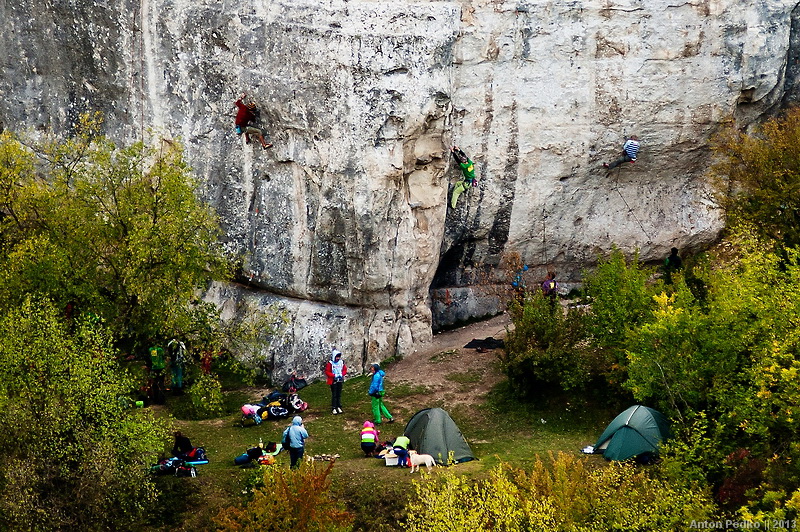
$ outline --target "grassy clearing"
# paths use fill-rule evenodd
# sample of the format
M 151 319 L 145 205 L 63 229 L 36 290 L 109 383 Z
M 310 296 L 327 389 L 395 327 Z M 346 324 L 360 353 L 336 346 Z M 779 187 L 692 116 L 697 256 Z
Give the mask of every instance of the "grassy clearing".
M 548 452 L 562 451 L 577 454 L 582 447 L 593 442 L 618 411 L 615 407 L 555 394 L 534 403 L 518 403 L 503 382 L 479 405 L 449 404 L 446 397 L 440 397 L 424 386 L 392 385 L 385 401 L 398 422 L 381 426 L 381 440 L 392 439 L 402 433 L 405 424 L 416 411 L 404 406 L 404 399 L 423 397 L 429 407 L 441 407 L 449 412 L 470 444 L 478 460 L 454 466 L 454 470 L 463 475 L 479 477 L 503 460 L 527 469 L 539 455 L 546 459 Z M 409 492 L 409 471 L 385 467 L 382 460 L 364 458 L 359 446 L 359 433 L 363 422 L 371 418 L 370 398 L 366 395 L 368 376 L 348 379 L 343 390 L 344 414 L 335 416 L 330 413 L 330 390 L 324 383 L 315 383 L 302 390 L 300 396 L 312 406 L 303 415 L 310 438 L 307 442 L 306 455 L 337 454 L 341 456 L 334 468 L 334 490 L 350 510 L 357 514 L 356 530 L 394 530 L 396 521 L 403 517 L 403 505 Z M 198 421 L 176 420 L 176 427 L 189 436 L 194 444 L 205 447 L 211 463 L 199 467 L 199 476 L 194 479 L 159 479 L 168 491 L 164 498 L 165 511 L 170 513 L 167 521 L 160 523 L 162 529 L 192 530 L 213 528 L 211 518 L 221 507 L 243 501 L 242 493 L 253 470 L 234 466 L 232 459 L 260 441 L 277 441 L 290 420 L 264 421 L 261 425 L 241 427 L 239 408 L 243 403 L 260 399 L 259 389 L 226 392 L 226 415 L 217 419 Z M 467 386 L 474 382 L 472 373 L 447 376 Z M 179 411 L 182 398 L 171 398 L 163 414 L 174 408 Z M 281 452 L 276 467 L 288 467 L 289 455 Z

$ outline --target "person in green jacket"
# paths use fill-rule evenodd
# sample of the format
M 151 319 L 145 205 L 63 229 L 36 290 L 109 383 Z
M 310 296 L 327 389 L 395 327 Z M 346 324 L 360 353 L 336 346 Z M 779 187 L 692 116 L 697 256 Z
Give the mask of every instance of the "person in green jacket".
M 410 439 L 403 434 L 396 439 L 393 444 L 393 452 L 398 458 L 398 467 L 408 467 L 410 466 L 408 458 L 408 447 L 410 443 Z
M 474 164 L 461 149 L 454 145 L 451 149 L 451 151 L 459 166 L 463 174 L 462 178 L 456 183 L 453 189 L 451 199 L 451 207 L 455 209 L 459 196 L 473 186 L 477 186 L 477 180 L 475 174 Z

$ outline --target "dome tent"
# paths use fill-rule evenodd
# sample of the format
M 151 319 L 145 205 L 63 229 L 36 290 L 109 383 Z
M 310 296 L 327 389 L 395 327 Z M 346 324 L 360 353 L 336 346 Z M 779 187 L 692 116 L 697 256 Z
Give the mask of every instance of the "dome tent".
M 594 447 L 594 452 L 603 454 L 608 460 L 625 460 L 632 457 L 646 455 L 656 455 L 658 451 L 658 446 L 661 441 L 670 437 L 669 423 L 663 414 L 653 409 L 640 405 L 635 405 L 620 413 L 608 426 L 598 440 Z
M 430 454 L 440 465 L 446 465 L 451 458 L 456 464 L 476 459 L 459 429 L 448 413 L 440 408 L 427 408 L 419 411 L 410 419 L 405 428 L 404 433 L 410 440 L 412 448 L 422 454 Z

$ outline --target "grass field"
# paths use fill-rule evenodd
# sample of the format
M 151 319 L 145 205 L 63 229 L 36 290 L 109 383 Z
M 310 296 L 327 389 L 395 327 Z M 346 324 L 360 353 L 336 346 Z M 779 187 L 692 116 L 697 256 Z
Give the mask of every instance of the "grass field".
M 399 436 L 414 412 L 404 407 L 406 402 L 444 408 L 454 418 L 478 460 L 450 467 L 459 474 L 478 478 L 502 460 L 527 469 L 539 455 L 546 460 L 549 452 L 579 453 L 580 449 L 594 441 L 619 410 L 619 405 L 599 404 L 586 399 L 567 398 L 562 394 L 545 395 L 545 399 L 526 404 L 516 401 L 504 381 L 477 404 L 448 404 L 447 398 L 431 387 L 400 384 L 389 388 L 386 402 L 399 423 L 382 425 L 381 441 Z M 357 516 L 356 530 L 396 530 L 396 520 L 403 518 L 403 504 L 410 491 L 411 478 L 407 469 L 387 468 L 382 460 L 364 458 L 359 445 L 360 428 L 365 420 L 371 419 L 367 377 L 348 378 L 343 393 L 344 414 L 333 416 L 329 409 L 329 388 L 323 383 L 315 383 L 302 390 L 300 396 L 311 405 L 303 416 L 310 437 L 306 445 L 306 455 L 339 454 L 333 473 L 333 490 Z M 198 467 L 198 478 L 158 478 L 165 492 L 162 511 L 170 515 L 154 516 L 153 529 L 202 530 L 213 529 L 211 518 L 222 507 L 243 502 L 243 493 L 254 470 L 235 466 L 232 459 L 260 441 L 278 441 L 289 420 L 265 421 L 261 425 L 241 427 L 239 408 L 243 403 L 260 400 L 264 389 L 242 389 L 226 392 L 226 409 L 229 414 L 217 419 L 198 421 L 176 420 L 176 427 L 192 439 L 193 444 L 206 449 L 211 463 Z M 474 384 L 476 376 L 466 371 L 443 376 L 468 388 Z M 180 398 L 170 398 L 161 412 L 179 411 Z M 288 468 L 288 453 L 280 453 L 275 467 Z M 598 465 L 604 463 L 601 457 L 591 457 Z

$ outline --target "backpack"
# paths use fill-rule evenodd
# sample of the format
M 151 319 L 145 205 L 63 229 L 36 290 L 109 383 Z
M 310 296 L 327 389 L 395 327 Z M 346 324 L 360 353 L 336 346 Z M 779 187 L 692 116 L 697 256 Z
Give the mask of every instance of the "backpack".
M 283 448 L 288 450 L 290 447 L 290 439 L 289 434 L 290 428 L 287 428 L 284 433 L 283 436 L 282 441 L 281 443 Z

